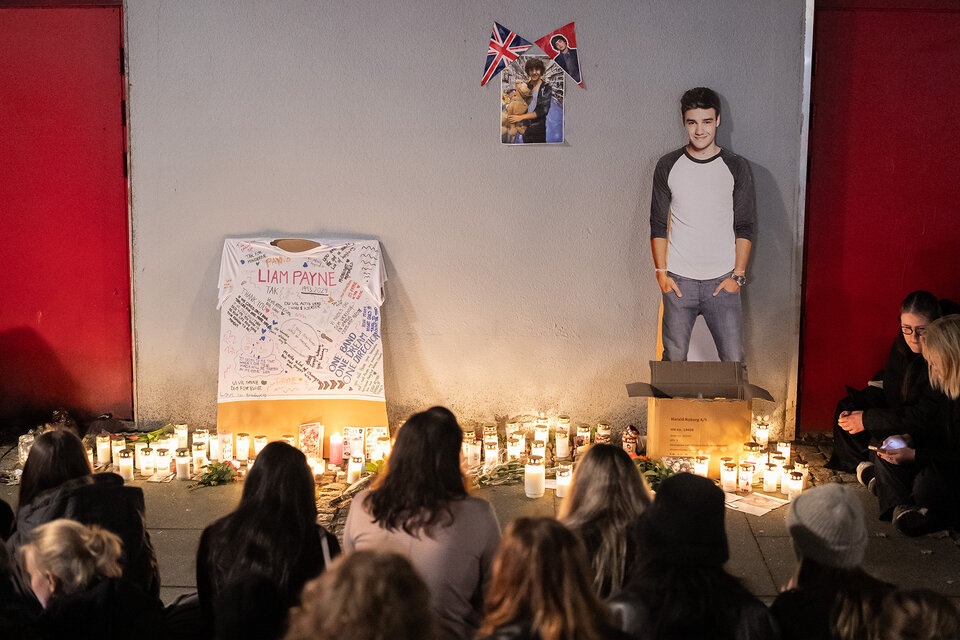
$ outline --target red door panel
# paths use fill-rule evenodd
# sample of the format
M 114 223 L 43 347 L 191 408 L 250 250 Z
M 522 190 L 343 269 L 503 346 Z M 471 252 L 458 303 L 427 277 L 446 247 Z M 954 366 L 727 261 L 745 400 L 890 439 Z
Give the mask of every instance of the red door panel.
M 120 417 L 132 418 L 132 370 L 126 191 L 124 164 L 123 80 L 121 74 L 121 9 L 115 8 L 0 9 L 0 217 L 4 247 L 0 271 L 0 421 L 27 424 L 61 404 L 83 416 L 109 411 Z

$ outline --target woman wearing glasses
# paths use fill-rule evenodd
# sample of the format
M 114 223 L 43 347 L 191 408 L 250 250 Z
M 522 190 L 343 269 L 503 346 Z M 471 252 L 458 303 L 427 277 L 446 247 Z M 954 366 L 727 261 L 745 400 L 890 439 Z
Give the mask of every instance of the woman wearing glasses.
M 941 316 L 940 304 L 932 293 L 925 291 L 914 291 L 905 298 L 900 309 L 898 334 L 891 349 L 884 369 L 874 379 L 882 382 L 882 387 L 873 383 L 865 389 L 857 391 L 848 387 L 848 395 L 838 403 L 833 429 L 834 435 L 834 453 L 827 468 L 856 474 L 861 483 L 868 486 L 874 475 L 874 463 L 868 460 L 869 445 L 878 445 L 887 437 L 901 432 L 904 409 L 918 404 L 922 395 L 929 386 L 926 363 L 921 354 L 921 338 L 928 325 Z

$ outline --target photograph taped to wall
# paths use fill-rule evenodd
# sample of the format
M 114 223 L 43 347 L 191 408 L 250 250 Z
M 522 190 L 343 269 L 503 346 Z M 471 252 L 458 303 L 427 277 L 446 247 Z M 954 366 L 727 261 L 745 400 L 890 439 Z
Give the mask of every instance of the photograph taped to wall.
M 542 55 L 523 55 L 501 72 L 501 141 L 506 144 L 562 143 L 564 139 L 564 92 L 565 74 L 559 65 Z

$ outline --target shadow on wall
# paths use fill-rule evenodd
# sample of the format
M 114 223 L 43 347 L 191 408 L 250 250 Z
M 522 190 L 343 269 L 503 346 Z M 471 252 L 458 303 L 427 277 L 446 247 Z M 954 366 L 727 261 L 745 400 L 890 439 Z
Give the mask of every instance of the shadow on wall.
M 78 384 L 66 370 L 57 354 L 46 341 L 34 329 L 23 327 L 0 332 L 0 422 L 3 426 L 27 429 L 49 420 L 54 409 L 62 406 L 78 419 L 89 419 L 95 417 L 88 411 L 83 411 L 79 406 Z

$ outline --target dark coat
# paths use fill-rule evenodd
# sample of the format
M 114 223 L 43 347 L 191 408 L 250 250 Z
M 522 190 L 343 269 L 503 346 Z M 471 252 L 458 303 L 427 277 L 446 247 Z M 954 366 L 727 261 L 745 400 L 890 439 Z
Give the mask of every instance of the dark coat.
M 120 579 L 111 578 L 99 581 L 83 592 L 52 598 L 40 618 L 38 626 L 42 638 L 53 640 L 68 638 L 72 640 L 128 640 L 132 638 L 147 640 L 163 640 L 167 637 L 160 601 L 145 593 L 135 585 Z
M 537 633 L 531 630 L 531 624 L 529 620 L 515 622 L 499 627 L 492 633 L 481 640 L 541 640 L 541 636 Z M 606 640 L 631 640 L 629 636 L 614 628 L 606 626 L 600 629 L 600 637 Z
M 155 598 L 159 597 L 160 579 L 155 552 L 145 525 L 145 508 L 143 492 L 140 488 L 125 486 L 121 477 L 112 473 L 98 473 L 71 480 L 40 494 L 29 504 L 19 508 L 13 533 L 7 543 L 11 556 L 16 557 L 17 549 L 27 542 L 30 534 L 36 527 L 59 518 L 71 519 L 87 525 L 98 525 L 120 537 L 123 544 L 123 558 L 121 563 L 124 578 Z

